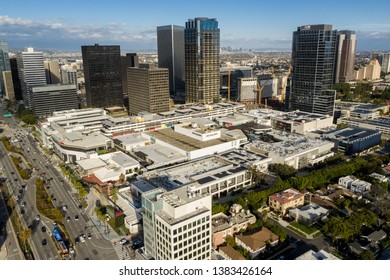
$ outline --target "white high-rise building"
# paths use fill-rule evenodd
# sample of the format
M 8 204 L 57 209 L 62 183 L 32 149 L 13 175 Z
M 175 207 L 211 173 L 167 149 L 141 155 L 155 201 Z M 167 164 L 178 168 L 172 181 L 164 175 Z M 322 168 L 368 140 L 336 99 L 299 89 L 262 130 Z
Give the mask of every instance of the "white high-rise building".
M 77 70 L 72 68 L 68 65 L 61 67 L 61 80 L 63 84 L 77 84 Z
M 211 251 L 212 247 L 211 238 L 212 233 L 211 228 L 211 213 L 212 202 L 210 194 L 196 194 L 192 192 L 190 187 L 183 187 L 181 188 L 167 192 L 161 188 L 150 191 L 143 194 L 142 199 L 145 255 L 156 260 L 202 260 L 211 258 Z
M 34 52 L 34 48 L 28 47 L 24 52 L 18 53 L 18 68 L 21 84 L 24 103 L 27 108 L 32 108 L 31 87 L 36 86 L 42 86 L 47 84 L 44 64 L 42 52 Z

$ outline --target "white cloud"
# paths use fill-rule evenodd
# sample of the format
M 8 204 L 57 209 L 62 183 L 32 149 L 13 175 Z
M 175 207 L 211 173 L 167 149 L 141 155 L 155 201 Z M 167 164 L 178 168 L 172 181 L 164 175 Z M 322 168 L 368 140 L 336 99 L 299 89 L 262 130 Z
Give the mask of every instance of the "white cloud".
M 68 24 L 63 20 L 59 20 L 54 22 L 33 20 L 20 18 L 14 18 L 4 15 L 0 17 L 0 28 L 2 31 L 3 36 L 10 37 L 9 40 L 16 39 L 20 39 L 26 37 L 32 37 L 37 40 L 41 39 L 50 40 L 48 39 L 57 40 L 66 39 L 73 40 L 82 39 L 80 40 L 96 39 L 115 42 L 119 43 L 131 40 L 144 43 L 155 41 L 156 37 L 155 30 L 150 27 L 142 29 L 137 28 L 137 31 L 131 31 L 126 23 L 111 23 L 106 25 L 74 24 Z

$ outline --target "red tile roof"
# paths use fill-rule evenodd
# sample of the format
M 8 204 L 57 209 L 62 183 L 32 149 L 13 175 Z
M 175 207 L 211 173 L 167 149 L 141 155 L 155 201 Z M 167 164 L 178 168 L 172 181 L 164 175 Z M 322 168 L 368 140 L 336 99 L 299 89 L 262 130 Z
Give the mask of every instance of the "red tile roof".
M 270 195 L 268 199 L 277 201 L 281 204 L 285 204 L 291 201 L 300 199 L 301 198 L 305 195 L 296 190 L 291 188 L 281 192 L 274 194 Z

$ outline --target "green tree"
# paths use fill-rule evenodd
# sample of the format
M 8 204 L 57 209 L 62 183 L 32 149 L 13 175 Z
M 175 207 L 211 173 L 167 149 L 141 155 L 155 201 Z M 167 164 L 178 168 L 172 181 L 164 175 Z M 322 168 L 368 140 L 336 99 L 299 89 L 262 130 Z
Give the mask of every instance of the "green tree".
M 38 187 L 43 187 L 44 183 L 45 182 L 41 179 L 40 178 L 36 179 L 35 185 Z
M 363 252 L 359 255 L 359 258 L 362 260 L 375 260 L 375 256 L 374 255 L 371 251 L 368 250 Z
M 232 247 L 236 247 L 236 245 L 235 238 L 232 236 L 227 236 L 225 239 L 226 243 Z
M 119 199 L 118 196 L 118 189 L 116 187 L 112 187 L 110 190 L 111 199 L 114 203 L 115 205 L 118 199 Z
M 271 164 L 269 168 L 270 171 L 275 173 L 283 179 L 283 180 L 295 176 L 295 175 L 297 171 L 296 169 L 286 164 Z
M 23 229 L 19 231 L 19 236 L 21 243 L 23 249 L 26 250 L 28 249 L 28 241 L 30 238 L 32 234 L 32 233 L 31 229 Z
M 100 220 L 104 221 L 106 220 L 106 216 L 107 210 L 106 212 L 106 207 L 102 206 L 103 207 L 96 207 L 95 209 L 95 213 Z
M 217 203 L 213 201 L 212 206 L 212 215 L 219 213 L 226 213 L 224 214 L 228 213 L 228 212 L 230 208 L 228 204 L 217 204 Z
M 37 118 L 32 114 L 29 114 L 22 116 L 22 121 L 27 124 L 33 125 L 37 123 Z

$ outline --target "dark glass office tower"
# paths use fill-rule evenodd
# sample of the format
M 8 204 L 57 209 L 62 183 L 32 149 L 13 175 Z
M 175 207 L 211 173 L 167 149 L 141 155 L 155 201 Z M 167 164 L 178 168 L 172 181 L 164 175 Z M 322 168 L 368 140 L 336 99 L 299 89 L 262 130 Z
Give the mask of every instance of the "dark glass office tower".
M 354 79 L 354 70 L 356 50 L 356 35 L 355 31 L 343 30 L 337 33 L 336 55 L 336 59 L 334 81 L 336 83 L 345 83 L 350 81 Z
M 165 26 L 157 26 L 157 38 L 158 60 L 158 67 L 163 68 L 168 68 L 169 72 L 169 85 L 171 94 L 175 94 L 177 92 L 184 92 L 185 88 L 185 82 L 184 39 L 184 26 L 169 25 Z
M 124 106 L 123 99 L 122 80 L 120 46 L 104 45 L 100 45 L 96 44 L 92 46 L 82 46 L 82 54 L 84 71 L 86 94 L 87 103 L 88 107 L 99 107 Z
M 17 57 L 12 57 L 14 58 L 10 58 L 10 62 L 11 68 L 12 77 L 14 89 L 15 99 L 19 101 L 24 99 L 23 98 L 21 83 L 19 76 L 18 66 L 18 62 Z
M 6 41 L 2 40 L 0 40 L 0 96 L 5 94 L 5 90 L 3 76 L 2 72 L 5 71 L 9 71 L 11 70 L 9 58 L 8 49 L 8 45 Z
M 184 34 L 185 48 L 185 95 L 186 103 L 192 103 L 196 102 L 205 103 L 212 103 L 218 101 L 220 97 L 219 91 L 220 87 L 219 62 L 220 40 L 220 31 L 217 19 L 201 18 L 197 18 L 193 19 L 189 19 L 186 23 Z
M 335 92 L 332 88 L 334 72 L 337 31 L 332 29 L 332 25 L 310 25 L 298 27 L 293 34 L 292 59 L 292 63 L 291 86 L 289 96 L 290 110 L 298 110 L 315 113 L 333 115 L 335 98 Z

